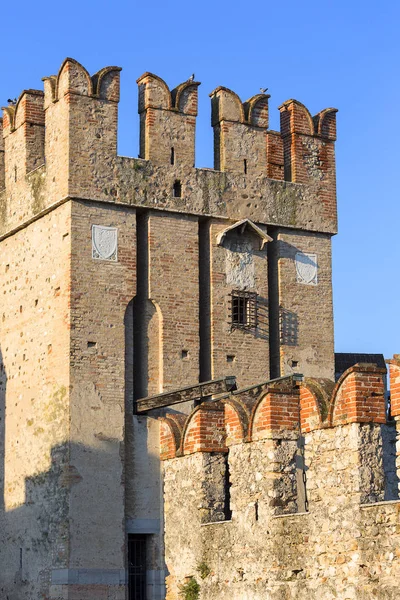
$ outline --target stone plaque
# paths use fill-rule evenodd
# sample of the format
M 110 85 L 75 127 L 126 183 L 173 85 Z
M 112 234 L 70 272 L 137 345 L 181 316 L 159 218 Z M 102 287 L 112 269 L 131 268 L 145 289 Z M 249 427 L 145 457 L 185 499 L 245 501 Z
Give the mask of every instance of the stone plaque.
M 312 253 L 308 253 L 298 252 L 295 256 L 296 271 L 297 277 L 297 282 L 309 285 L 317 285 L 317 276 L 318 272 L 317 259 L 317 255 Z
M 96 225 L 92 225 L 92 258 L 96 259 L 113 261 L 117 261 L 117 242 L 118 238 L 117 233 L 117 228 Z
M 255 285 L 255 275 L 253 249 L 251 242 L 245 241 L 238 241 L 234 240 L 226 244 L 227 248 L 226 259 L 226 283 L 238 289 L 252 289 Z

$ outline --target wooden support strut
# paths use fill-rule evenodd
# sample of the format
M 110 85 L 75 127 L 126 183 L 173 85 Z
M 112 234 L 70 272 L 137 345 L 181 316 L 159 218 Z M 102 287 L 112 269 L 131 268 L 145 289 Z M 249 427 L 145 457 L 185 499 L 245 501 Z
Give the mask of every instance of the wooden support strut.
M 208 398 L 213 395 L 218 394 L 236 389 L 236 378 L 233 376 L 201 383 L 195 385 L 182 388 L 173 391 L 160 394 L 139 399 L 136 402 L 136 414 L 143 414 L 150 410 L 162 408 L 189 401 L 197 401 Z

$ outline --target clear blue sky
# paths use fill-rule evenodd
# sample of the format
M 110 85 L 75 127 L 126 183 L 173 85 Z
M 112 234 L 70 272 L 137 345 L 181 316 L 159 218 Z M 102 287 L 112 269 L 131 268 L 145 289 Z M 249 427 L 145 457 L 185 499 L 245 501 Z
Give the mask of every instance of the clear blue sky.
M 208 94 L 219 85 L 230 87 L 244 100 L 256 93 L 261 86 L 270 88 L 271 129 L 279 128 L 278 107 L 285 99 L 294 98 L 304 103 L 313 114 L 326 107 L 338 107 L 337 177 L 340 234 L 334 239 L 334 302 L 337 351 L 382 352 L 388 357 L 400 350 L 399 288 L 399 236 L 400 218 L 398 177 L 400 120 L 398 116 L 400 45 L 399 39 L 400 3 L 395 0 L 367 1 L 354 0 L 318 1 L 299 0 L 240 2 L 225 1 L 179 2 L 96 1 L 91 0 L 31 3 L 23 0 L 18 3 L 6 3 L 2 9 L 2 39 L 3 53 L 0 98 L 2 104 L 25 88 L 42 88 L 41 77 L 56 73 L 65 56 L 77 58 L 91 73 L 107 65 L 123 66 L 120 111 L 119 154 L 134 156 L 138 155 L 137 77 L 147 70 L 158 74 L 172 87 L 186 79 L 194 71 L 201 82 L 197 138 L 197 166 L 212 166 L 212 135 Z

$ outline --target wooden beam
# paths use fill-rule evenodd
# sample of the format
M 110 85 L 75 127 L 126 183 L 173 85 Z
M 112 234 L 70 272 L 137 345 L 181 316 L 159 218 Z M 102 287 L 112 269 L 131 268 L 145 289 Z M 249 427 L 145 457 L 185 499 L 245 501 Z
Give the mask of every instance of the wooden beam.
M 207 397 L 236 389 L 236 378 L 231 376 L 216 380 L 205 382 L 156 395 L 136 400 L 136 413 L 141 414 L 150 410 L 162 408 L 189 401 L 197 401 Z

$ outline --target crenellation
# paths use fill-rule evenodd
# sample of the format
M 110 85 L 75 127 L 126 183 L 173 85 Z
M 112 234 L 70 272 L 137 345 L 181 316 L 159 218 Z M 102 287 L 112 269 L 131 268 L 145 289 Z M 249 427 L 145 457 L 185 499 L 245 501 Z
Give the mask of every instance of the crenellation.
M 237 201 L 233 189 L 242 189 L 243 198 L 247 197 L 245 214 L 256 221 L 335 232 L 336 220 L 327 212 L 325 204 L 332 201 L 327 180 L 322 182 L 319 198 L 311 185 L 284 182 L 283 140 L 279 133 L 268 130 L 268 94 L 258 94 L 243 104 L 235 94 L 225 88 L 219 88 L 212 94 L 213 122 L 216 135 L 216 154 L 223 162 L 230 154 L 231 167 L 217 166 L 225 172 L 194 168 L 195 124 L 197 105 L 198 82 L 186 81 L 172 90 L 157 76 L 147 73 L 139 79 L 139 108 L 141 123 L 141 155 L 145 160 L 117 157 L 117 120 L 120 68 L 107 66 L 91 77 L 84 67 L 72 59 L 65 59 L 57 75 L 44 78 L 44 92 L 28 91 L 20 102 L 24 107 L 28 97 L 32 112 L 18 110 L 18 114 L 32 120 L 26 134 L 23 167 L 16 166 L 13 148 L 23 131 L 11 133 L 14 121 L 15 107 L 7 107 L 4 114 L 5 158 L 7 177 L 7 189 L 2 201 L 7 220 L 1 224 L 3 234 L 62 199 L 70 197 L 84 197 L 99 201 L 164 208 L 197 214 L 241 218 L 243 214 L 243 201 Z M 35 186 L 25 175 L 45 162 L 45 170 L 41 181 L 39 201 Z M 323 111 L 317 128 L 327 129 L 331 116 Z M 180 181 L 181 196 L 174 194 L 175 181 Z M 327 159 L 331 160 L 333 147 L 324 149 Z
M 75 197 L 90 197 L 94 194 L 100 198 L 104 198 L 104 188 L 113 171 L 113 164 L 117 151 L 117 123 L 120 71 L 120 67 L 110 67 L 103 69 L 91 78 L 84 67 L 72 59 L 66 59 L 60 69 L 57 78 L 51 77 L 47 79 L 48 84 L 45 93 L 51 97 L 52 102 L 46 100 L 46 154 L 52 157 L 47 163 L 50 194 L 58 194 Z
M 261 93 L 252 97 L 243 103 L 244 115 L 248 123 L 256 127 L 269 128 L 269 105 L 268 101 L 271 95 L 263 93 Z
M 24 90 L 20 96 L 15 106 L 11 105 L 4 108 L 3 129 L 5 166 L 5 181 L 7 193 L 11 193 L 16 183 L 22 185 L 25 175 L 44 163 L 44 137 L 45 133 L 44 110 L 43 106 L 44 96 L 42 91 L 34 90 Z
M 212 109 L 212 124 L 214 131 L 214 169 L 224 171 L 228 171 L 256 176 L 267 173 L 266 133 L 268 128 L 268 100 L 270 96 L 266 94 L 258 94 L 243 104 L 235 92 L 224 87 L 218 87 L 210 94 Z
M 337 383 L 333 393 L 333 401 L 331 405 L 331 411 L 330 418 L 333 424 L 339 424 L 355 422 L 364 423 L 386 423 L 386 417 L 383 376 L 386 372 L 386 369 L 381 369 L 373 365 L 364 365 L 360 364 L 353 367 L 344 373 Z
M 198 101 L 198 90 L 199 82 L 191 81 L 184 82 L 171 91 L 163 79 L 150 73 L 145 73 L 137 81 L 139 88 L 140 140 L 140 157 L 147 160 L 151 160 L 154 164 L 187 166 L 194 167 L 195 163 L 195 130 Z
M 336 173 L 334 147 L 334 142 L 336 138 L 336 117 L 337 109 L 331 108 L 323 110 L 313 118 L 307 108 L 295 99 L 284 102 L 279 108 L 281 115 L 281 133 L 284 149 L 284 162 L 285 180 L 314 185 L 316 195 L 323 206 L 327 219 L 336 221 Z

